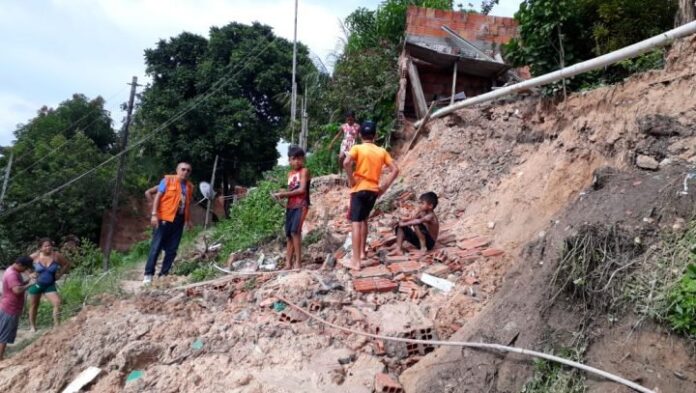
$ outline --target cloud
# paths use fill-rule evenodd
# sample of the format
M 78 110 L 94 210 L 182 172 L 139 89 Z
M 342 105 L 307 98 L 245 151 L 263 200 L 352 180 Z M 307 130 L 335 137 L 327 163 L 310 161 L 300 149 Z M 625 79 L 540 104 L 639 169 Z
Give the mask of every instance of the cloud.
M 276 34 L 289 40 L 293 40 L 293 28 L 294 2 L 290 0 L 237 0 L 233 2 L 220 0 L 202 0 L 196 1 L 182 0 L 53 0 L 54 4 L 64 9 L 69 9 L 71 14 L 80 14 L 87 18 L 97 15 L 111 25 L 115 26 L 125 35 L 124 39 L 135 41 L 143 48 L 151 47 L 160 39 L 177 35 L 184 30 L 206 36 L 211 26 L 222 26 L 234 21 L 244 23 L 250 23 L 256 21 L 272 26 Z M 302 1 L 299 6 L 298 19 L 298 40 L 306 44 L 323 59 L 334 49 L 341 33 L 339 19 L 346 15 L 336 15 L 336 10 L 325 5 Z
M 10 145 L 14 138 L 14 132 L 17 128 L 17 125 L 25 122 L 36 114 L 36 111 L 41 107 L 37 103 L 26 100 L 21 97 L 8 93 L 0 92 L 0 146 Z

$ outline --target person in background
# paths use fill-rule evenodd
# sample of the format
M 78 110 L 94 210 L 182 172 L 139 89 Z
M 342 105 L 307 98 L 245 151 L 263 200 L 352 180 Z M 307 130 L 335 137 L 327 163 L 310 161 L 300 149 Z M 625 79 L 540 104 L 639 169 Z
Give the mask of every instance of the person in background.
M 33 259 L 34 272 L 36 276 L 36 283 L 28 289 L 30 303 L 29 314 L 29 320 L 32 332 L 36 332 L 36 317 L 41 296 L 45 295 L 53 307 L 53 323 L 55 328 L 59 323 L 59 317 L 61 301 L 60 297 L 57 292 L 56 281 L 66 272 L 70 265 L 67 259 L 59 252 L 55 250 L 53 241 L 49 238 L 43 238 L 38 241 L 39 250 L 29 256 Z
M 310 187 L 311 177 L 308 169 L 304 167 L 305 155 L 304 150 L 296 146 L 290 148 L 288 153 L 291 169 L 288 175 L 288 184 L 286 192 L 279 192 L 272 195 L 276 200 L 280 199 L 287 198 L 286 214 L 285 221 L 285 231 L 287 240 L 286 261 L 286 268 L 292 268 L 297 269 L 301 268 L 302 227 L 308 211 L 310 203 Z
M 376 124 L 371 121 L 365 121 L 360 128 L 362 144 L 353 146 L 345 159 L 343 164 L 348 178 L 348 183 L 351 188 L 350 193 L 350 206 L 349 217 L 352 224 L 352 253 L 351 268 L 357 270 L 361 269 L 361 260 L 366 258 L 366 241 L 368 229 L 368 219 L 378 197 L 384 193 L 391 185 L 398 175 L 399 169 L 390 155 L 384 148 L 377 146 L 374 142 L 376 135 Z M 384 166 L 390 168 L 390 173 L 385 183 L 380 184 L 380 180 Z
M 145 193 L 146 198 L 152 203 L 151 220 L 151 225 L 154 229 L 149 253 L 145 268 L 143 284 L 151 284 L 154 275 L 157 259 L 163 249 L 165 254 L 159 275 L 163 276 L 168 274 L 174 261 L 185 226 L 190 229 L 192 225 L 190 219 L 190 205 L 193 193 L 193 184 L 188 180 L 191 174 L 192 166 L 187 162 L 179 162 L 176 168 L 176 174 L 165 176 L 160 182 L 158 186 L 148 189 Z
M 34 280 L 32 277 L 28 282 L 24 282 L 21 273 L 32 268 L 33 261 L 31 257 L 27 256 L 21 256 L 4 272 L 2 279 L 2 298 L 0 298 L 0 361 L 3 360 L 6 347 L 6 345 L 14 343 L 25 299 L 24 292 L 34 284 Z
M 347 154 L 355 144 L 359 135 L 360 125 L 355 120 L 355 112 L 351 110 L 345 113 L 346 122 L 342 124 L 338 132 L 329 145 L 329 150 L 331 150 L 332 146 L 339 136 L 344 135 L 340 146 L 338 166 L 340 172 Z

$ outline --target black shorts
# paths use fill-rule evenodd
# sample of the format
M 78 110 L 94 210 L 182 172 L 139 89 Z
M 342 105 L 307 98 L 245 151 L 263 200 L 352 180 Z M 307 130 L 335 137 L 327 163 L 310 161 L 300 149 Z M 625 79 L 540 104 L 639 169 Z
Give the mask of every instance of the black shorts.
M 371 191 L 364 190 L 351 194 L 349 218 L 351 222 L 359 222 L 367 220 L 375 204 L 379 193 Z
M 307 209 L 304 207 L 297 207 L 299 208 L 286 209 L 285 224 L 285 233 L 287 238 L 291 238 L 293 234 L 301 234 L 302 228 L 303 223 L 306 215 Z
M 419 248 L 421 247 L 420 242 L 416 233 L 415 230 L 408 226 L 406 227 L 397 227 L 397 232 L 399 228 L 403 230 L 404 236 L 404 240 Z M 429 233 L 427 227 L 423 224 L 418 224 L 417 226 L 425 237 L 426 245 L 427 250 L 432 250 L 435 245 L 435 241 Z

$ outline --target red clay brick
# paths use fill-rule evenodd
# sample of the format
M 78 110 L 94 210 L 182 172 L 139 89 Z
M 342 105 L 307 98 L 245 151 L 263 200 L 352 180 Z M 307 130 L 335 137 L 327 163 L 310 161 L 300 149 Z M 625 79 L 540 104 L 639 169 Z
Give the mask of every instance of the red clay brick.
M 472 239 L 460 242 L 457 244 L 460 249 L 467 250 L 484 247 L 490 244 L 490 240 L 487 239 L 482 237 L 477 237 Z
M 423 266 L 419 263 L 414 261 L 409 261 L 405 262 L 395 263 L 389 265 L 389 269 L 392 273 L 396 274 L 401 273 L 408 273 L 417 272 Z
M 376 265 L 378 266 L 369 267 L 362 269 L 359 271 L 354 273 L 353 276 L 356 278 L 379 277 L 391 277 L 392 273 L 388 268 L 383 265 Z
M 436 264 L 428 268 L 425 272 L 434 276 L 439 277 L 444 277 L 450 272 L 450 268 L 448 265 L 442 264 Z
M 393 256 L 387 256 L 386 258 L 386 262 L 389 263 L 393 263 L 409 261 L 410 258 L 408 256 L 402 255 L 397 255 Z
M 377 278 L 373 277 L 369 278 L 353 279 L 353 286 L 355 291 L 363 293 L 374 292 L 387 292 L 395 290 L 399 285 L 395 282 L 385 278 Z
M 482 250 L 481 255 L 485 257 L 490 257 L 499 256 L 504 254 L 504 251 L 499 249 L 495 249 L 491 248 L 491 249 Z
M 379 265 L 380 263 L 379 259 L 375 258 L 369 258 L 369 259 L 361 261 L 361 266 L 362 268 L 373 267 Z
M 404 393 L 402 385 L 395 379 L 389 375 L 384 373 L 378 373 L 375 377 L 375 391 L 379 393 Z

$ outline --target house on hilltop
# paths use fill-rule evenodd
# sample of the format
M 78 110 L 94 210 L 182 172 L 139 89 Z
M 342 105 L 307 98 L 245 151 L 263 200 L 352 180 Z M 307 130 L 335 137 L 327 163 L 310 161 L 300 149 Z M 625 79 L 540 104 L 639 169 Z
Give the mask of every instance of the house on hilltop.
M 512 80 L 530 78 L 527 69 L 514 70 L 502 60 L 501 46 L 518 35 L 518 22 L 512 18 L 492 16 L 475 13 L 440 10 L 409 6 L 407 13 L 405 46 L 399 61 L 401 79 L 397 100 L 397 105 L 400 117 L 413 117 L 422 118 L 433 101 L 442 106 L 470 97 L 485 93 Z

